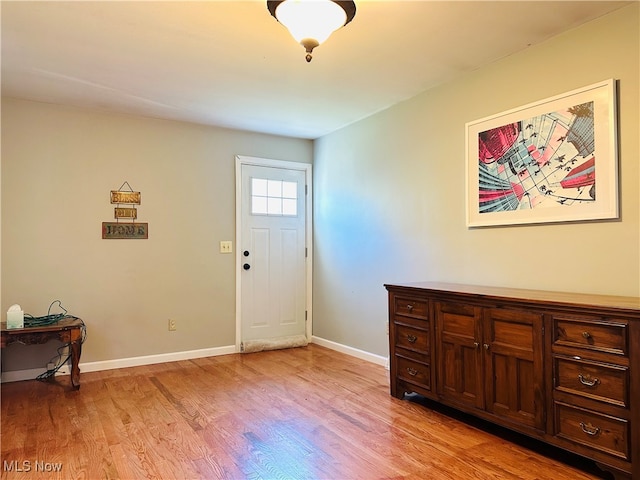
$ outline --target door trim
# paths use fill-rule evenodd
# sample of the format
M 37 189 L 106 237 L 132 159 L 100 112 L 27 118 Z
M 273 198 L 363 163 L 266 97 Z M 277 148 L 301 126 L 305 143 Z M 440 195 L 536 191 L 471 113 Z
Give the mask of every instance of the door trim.
M 305 213 L 305 229 L 306 243 L 305 276 L 306 283 L 305 294 L 305 300 L 306 320 L 305 333 L 310 343 L 312 336 L 312 288 L 313 268 L 312 203 L 313 196 L 312 191 L 312 165 L 307 163 L 278 160 L 239 155 L 235 155 L 236 192 L 235 203 L 236 222 L 235 245 L 236 313 L 236 325 L 235 346 L 236 352 L 240 352 L 242 311 L 241 304 L 241 279 L 240 270 L 242 262 L 241 248 L 242 242 L 242 220 L 241 216 L 242 196 L 242 179 L 241 170 L 243 165 L 250 165 L 304 171 L 306 184 Z

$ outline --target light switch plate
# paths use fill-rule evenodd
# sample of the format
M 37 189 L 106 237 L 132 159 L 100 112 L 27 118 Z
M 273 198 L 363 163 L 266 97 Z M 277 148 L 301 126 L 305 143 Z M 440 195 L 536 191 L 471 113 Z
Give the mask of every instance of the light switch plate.
M 232 248 L 232 241 L 220 241 L 220 253 L 232 253 L 233 249 Z

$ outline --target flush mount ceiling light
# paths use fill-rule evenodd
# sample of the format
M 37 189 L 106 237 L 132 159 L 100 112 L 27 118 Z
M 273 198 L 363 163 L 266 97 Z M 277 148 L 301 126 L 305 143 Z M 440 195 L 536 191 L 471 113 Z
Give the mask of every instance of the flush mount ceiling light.
M 279 1 L 267 1 L 267 7 L 272 16 L 287 28 L 295 40 L 305 47 L 307 63 L 311 61 L 313 49 L 322 43 L 335 31 L 349 23 L 355 17 L 356 9 L 354 1 L 314 0 L 281 0 Z

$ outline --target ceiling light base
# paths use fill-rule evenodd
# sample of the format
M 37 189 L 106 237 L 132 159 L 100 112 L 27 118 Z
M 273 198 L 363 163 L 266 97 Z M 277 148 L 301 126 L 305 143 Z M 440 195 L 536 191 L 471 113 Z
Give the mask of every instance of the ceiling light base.
M 305 58 L 308 63 L 312 60 L 312 52 L 315 47 L 319 46 L 319 42 L 317 40 L 310 38 L 305 38 L 301 40 L 300 44 L 304 47 L 306 51 L 306 55 Z

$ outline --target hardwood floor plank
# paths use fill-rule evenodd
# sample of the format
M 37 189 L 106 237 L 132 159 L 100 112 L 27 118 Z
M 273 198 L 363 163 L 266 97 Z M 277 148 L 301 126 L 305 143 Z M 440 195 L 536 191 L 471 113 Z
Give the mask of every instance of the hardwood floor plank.
M 219 356 L 156 365 L 82 374 L 82 389 L 69 391 L 67 381 L 45 383 L 34 381 L 1 384 L 2 480 L 35 479 L 220 479 L 231 480 L 258 479 L 347 480 L 404 479 L 463 480 L 493 479 L 552 480 L 590 480 L 604 478 L 590 469 L 576 469 L 574 458 L 558 452 L 552 458 L 472 421 L 468 421 L 415 399 L 399 400 L 389 394 L 388 372 L 382 367 L 313 344 L 289 350 Z M 60 472 L 35 471 L 36 461 L 62 465 Z M 19 468 L 26 460 L 32 467 L 29 472 Z
M 195 409 L 184 407 L 189 402 L 184 402 L 177 399 L 172 395 L 170 390 L 166 387 L 163 384 L 156 376 L 150 378 L 150 380 L 157 388 L 162 396 L 170 403 L 172 407 L 194 431 L 200 431 L 203 427 L 201 423 L 199 413 Z M 154 400 L 159 401 L 156 397 Z

